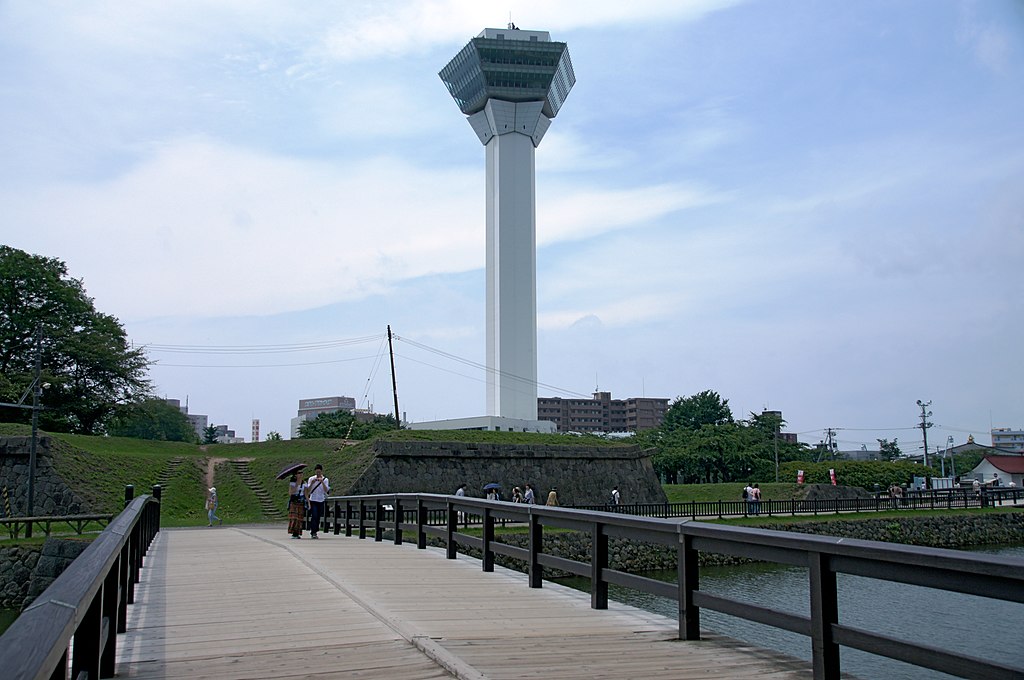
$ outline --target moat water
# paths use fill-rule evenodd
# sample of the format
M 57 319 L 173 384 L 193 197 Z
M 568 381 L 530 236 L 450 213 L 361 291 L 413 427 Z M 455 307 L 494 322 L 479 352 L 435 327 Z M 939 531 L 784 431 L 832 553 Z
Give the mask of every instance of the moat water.
M 1020 651 L 1021 631 L 1020 624 L 1024 617 L 1024 604 L 981 598 L 927 588 L 840 574 L 838 579 L 841 622 L 894 637 L 947 650 L 1006 663 L 1024 666 Z M 759 563 L 729 567 L 701 568 L 700 590 L 789 612 L 806 615 L 810 610 L 807 568 Z M 701 610 L 701 628 L 722 634 L 799 658 L 811 660 L 811 645 L 809 637 L 707 610 Z M 841 651 L 842 670 L 864 680 L 934 680 L 954 677 L 886 658 L 843 647 Z M 609 599 L 676 619 L 678 606 L 673 600 L 610 585 Z M 1024 558 L 1024 546 L 1004 547 L 978 551 Z M 589 579 L 571 578 L 557 582 L 589 592 Z M 675 582 L 675 571 L 645 575 Z

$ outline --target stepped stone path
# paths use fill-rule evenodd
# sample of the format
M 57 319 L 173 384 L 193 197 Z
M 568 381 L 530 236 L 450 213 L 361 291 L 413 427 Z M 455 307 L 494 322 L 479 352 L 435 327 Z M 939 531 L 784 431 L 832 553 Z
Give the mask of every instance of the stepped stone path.
M 605 610 L 591 610 L 589 595 L 547 582 L 542 589 L 528 589 L 525 575 L 496 567 L 494 573 L 482 573 L 480 561 L 463 557 L 448 561 L 442 552 L 321 533 L 321 540 L 290 540 L 283 525 L 162 530 L 147 553 L 134 605 L 128 608 L 127 633 L 119 640 L 116 673 L 120 678 L 359 678 L 389 680 L 448 678 L 481 679 L 556 678 L 570 680 L 680 680 L 715 678 L 762 680 L 793 680 L 812 677 L 808 663 L 716 635 L 697 642 L 677 641 L 676 621 L 616 603 Z
M 247 486 L 255 494 L 263 515 L 269 519 L 281 520 L 286 517 L 279 503 L 272 497 L 258 480 L 253 476 L 249 467 L 249 459 L 233 459 L 228 462 Z
M 177 472 L 184 460 L 182 457 L 174 457 L 169 460 L 161 471 L 156 480 L 155 484 L 160 485 L 164 491 L 168 488 L 169 482 Z

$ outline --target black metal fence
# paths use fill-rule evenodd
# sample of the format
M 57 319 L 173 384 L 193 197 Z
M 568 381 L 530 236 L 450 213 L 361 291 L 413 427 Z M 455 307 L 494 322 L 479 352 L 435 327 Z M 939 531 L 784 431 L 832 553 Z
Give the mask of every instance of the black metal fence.
M 153 495 L 134 498 L 134 487 L 126 489 L 126 507 L 65 570 L 14 622 L 0 638 L 0 678 L 65 680 L 69 675 L 76 680 L 90 680 L 113 677 L 115 669 L 116 634 L 126 632 L 127 605 L 134 602 L 135 588 L 145 553 L 160 527 L 160 486 L 153 487 Z M 74 641 L 72 654 L 70 650 L 72 637 Z
M 700 610 L 708 609 L 809 636 L 811 646 L 813 675 L 821 680 L 841 677 L 840 645 L 966 678 L 1024 678 L 1022 668 L 885 635 L 843 623 L 836 576 L 841 573 L 977 596 L 977 606 L 983 608 L 986 597 L 1024 604 L 1024 559 L 852 539 L 816 536 L 682 520 L 640 517 L 623 513 L 515 504 L 462 497 L 425 494 L 392 494 L 331 498 L 334 532 L 366 538 L 372 528 L 376 541 L 383 541 L 385 529 L 392 532 L 394 544 L 401 544 L 408 533 L 422 550 L 431 535 L 445 541 L 447 558 L 456 559 L 458 545 L 480 549 L 484 572 L 493 571 L 495 554 L 523 562 L 530 587 L 541 588 L 545 566 L 591 579 L 591 607 L 607 609 L 609 583 L 673 599 L 678 603 L 680 639 L 699 640 Z M 701 591 L 698 553 L 718 553 L 808 568 L 809 615 L 799 615 Z M 625 538 L 651 544 L 676 547 L 678 557 L 677 582 L 669 583 L 609 568 L 608 538 Z M 591 535 L 590 562 L 581 562 L 543 552 L 544 527 L 577 530 Z M 528 546 L 524 548 L 495 541 L 495 524 L 504 520 L 527 525 Z M 471 517 L 480 517 L 481 537 L 459 532 L 460 524 Z M 430 522 L 439 514 L 447 520 L 439 527 Z
M 997 489 L 975 491 L 962 489 L 909 491 L 901 497 L 877 493 L 870 497 L 840 499 L 768 500 L 693 501 L 680 503 L 610 505 L 573 505 L 577 509 L 625 513 L 642 517 L 679 518 L 717 518 L 747 516 L 809 515 L 872 512 L 880 512 L 896 510 L 957 509 L 996 507 L 1008 503 L 1016 503 L 1024 498 L 1024 491 L 1015 488 Z

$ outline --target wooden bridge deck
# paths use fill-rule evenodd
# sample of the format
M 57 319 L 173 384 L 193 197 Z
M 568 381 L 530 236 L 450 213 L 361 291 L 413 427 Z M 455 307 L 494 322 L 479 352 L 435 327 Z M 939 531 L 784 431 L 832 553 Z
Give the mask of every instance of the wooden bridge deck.
M 588 595 L 545 582 L 544 589 L 528 589 L 525 575 L 495 567 L 495 573 L 482 573 L 479 561 L 464 557 L 447 561 L 442 552 L 323 534 L 319 541 L 289 539 L 283 527 L 164 529 L 151 546 L 136 593 L 136 604 L 129 608 L 128 631 L 119 642 L 117 675 L 132 678 L 263 678 L 344 677 L 401 679 L 426 678 L 632 678 L 659 679 L 714 678 L 777 680 L 811 677 L 809 664 L 716 635 L 697 642 L 677 641 L 675 621 L 612 602 L 605 611 L 591 610 Z

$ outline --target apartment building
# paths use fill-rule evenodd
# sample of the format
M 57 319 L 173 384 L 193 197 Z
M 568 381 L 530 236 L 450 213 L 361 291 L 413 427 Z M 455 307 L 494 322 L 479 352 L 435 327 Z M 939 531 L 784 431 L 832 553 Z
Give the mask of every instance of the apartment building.
M 632 432 L 656 428 L 661 425 L 669 403 L 668 398 L 645 398 L 613 399 L 610 392 L 595 392 L 591 399 L 579 398 L 542 397 L 537 399 L 538 420 L 554 422 L 558 432 Z

